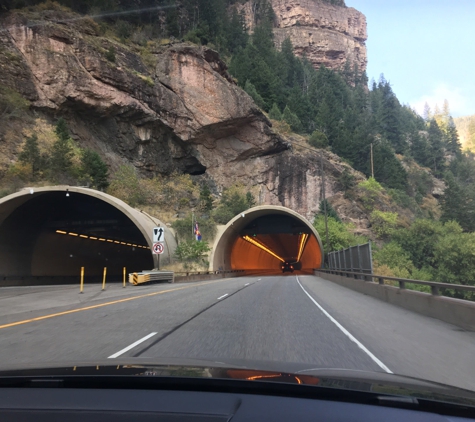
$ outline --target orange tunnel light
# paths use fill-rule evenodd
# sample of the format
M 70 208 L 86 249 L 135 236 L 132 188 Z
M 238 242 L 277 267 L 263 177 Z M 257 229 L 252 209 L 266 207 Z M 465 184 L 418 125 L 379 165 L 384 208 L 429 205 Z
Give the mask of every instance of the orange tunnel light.
M 243 239 L 257 247 L 263 250 L 269 254 L 273 256 L 282 262 L 285 262 L 285 260 L 276 254 L 266 246 L 260 242 L 246 235 L 247 236 L 243 236 Z
M 299 262 L 302 256 L 307 241 L 309 236 L 309 235 L 305 233 L 301 235 L 300 234 L 299 245 L 298 255 L 297 258 L 297 262 Z

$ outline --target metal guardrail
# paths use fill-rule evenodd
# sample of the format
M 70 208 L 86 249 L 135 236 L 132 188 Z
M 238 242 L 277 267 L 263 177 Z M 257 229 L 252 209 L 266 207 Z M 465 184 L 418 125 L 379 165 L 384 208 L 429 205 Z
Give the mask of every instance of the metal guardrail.
M 371 242 L 361 245 L 351 246 L 348 248 L 328 253 L 328 263 L 330 269 L 335 270 L 365 273 L 370 275 L 373 271 Z
M 238 273 L 246 272 L 243 270 L 211 271 L 187 272 L 159 271 L 145 271 L 133 273 L 129 273 L 129 284 L 137 285 L 149 282 L 158 281 L 169 281 L 170 283 L 174 283 L 176 275 L 186 277 L 197 275 L 212 275 Z
M 143 271 L 139 273 L 129 273 L 129 283 L 136 285 L 154 281 L 167 281 L 173 284 L 174 280 L 174 272 L 170 271 Z
M 429 286 L 431 287 L 431 294 L 436 296 L 440 295 L 440 289 L 450 289 L 454 290 L 475 292 L 475 286 L 471 286 L 455 284 L 428 281 L 407 279 L 395 277 L 372 274 L 363 274 L 360 272 L 355 272 L 326 269 L 318 269 L 315 271 L 327 272 L 327 273 L 365 280 L 373 283 L 375 278 L 380 285 L 384 285 L 384 280 L 398 281 L 400 289 L 406 289 L 406 283 L 408 283 Z

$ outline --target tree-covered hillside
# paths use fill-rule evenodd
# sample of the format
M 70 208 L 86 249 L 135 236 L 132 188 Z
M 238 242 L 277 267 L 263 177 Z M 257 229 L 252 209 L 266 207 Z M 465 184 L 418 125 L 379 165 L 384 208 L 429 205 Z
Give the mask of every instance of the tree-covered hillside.
M 444 253 L 452 250 L 461 255 L 456 240 L 463 233 L 467 245 L 475 245 L 475 174 L 474 156 L 461 150 L 458 133 L 447 102 L 441 109 L 430 110 L 428 106 L 421 117 L 408 106 L 401 104 L 384 76 L 368 84 L 368 77 L 350 62 L 336 72 L 323 67 L 316 69 L 305 59 L 295 57 L 290 40 L 284 40 L 280 50 L 275 48 L 273 40 L 274 12 L 268 0 L 251 0 L 255 18 L 253 34 L 247 29 L 244 15 L 237 10 L 244 0 L 78 0 L 60 0 L 56 3 L 33 0 L 10 0 L 2 3 L 2 13 L 17 7 L 58 8 L 66 6 L 77 12 L 94 17 L 103 37 L 109 37 L 141 52 L 143 60 L 153 54 L 151 47 L 182 40 L 215 48 L 229 66 L 229 71 L 236 81 L 268 115 L 277 130 L 293 131 L 306 141 L 311 149 L 330 149 L 353 167 L 368 176 L 369 180 L 356 186 L 349 173 L 343 174 L 339 182 L 346 198 L 359 203 L 368 215 L 372 230 L 381 244 L 388 243 L 377 256 L 380 267 L 386 266 L 394 273 L 395 269 L 407 268 L 406 276 L 475 283 L 475 271 L 460 273 L 446 262 L 444 268 L 439 262 Z M 85 151 L 74 151 L 74 143 L 58 134 L 57 150 L 47 154 L 38 147 L 33 136 L 26 141 L 19 163 L 12 166 L 11 176 L 17 176 L 27 165 L 33 181 L 48 176 L 49 163 L 55 163 L 67 177 L 88 181 L 98 187 L 106 187 L 111 181 L 110 192 L 119 195 L 129 191 L 134 204 L 147 203 L 146 193 L 153 183 L 160 197 L 169 198 L 162 190 L 173 190 L 161 178 L 143 182 L 133 170 L 127 169 L 107 179 L 107 170 L 99 158 Z M 212 214 L 216 222 L 223 222 L 235 212 L 235 202 L 242 208 L 251 203 L 252 196 L 245 200 L 245 188 L 227 205 L 224 199 Z M 12 112 L 12 103 L 18 108 L 27 107 L 15 93 L 0 85 L 0 118 L 7 118 Z M 430 251 L 430 257 L 421 261 L 419 248 L 410 242 L 419 238 L 429 245 L 436 240 L 448 248 Z M 412 210 L 415 216 L 430 220 L 401 221 L 387 203 L 391 201 Z M 190 204 L 189 197 L 198 197 L 190 178 L 180 182 L 182 195 L 176 195 L 176 202 Z M 432 175 L 446 183 L 445 193 L 439 198 L 440 204 L 431 196 Z M 73 148 L 70 163 L 61 163 L 53 158 L 61 155 L 59 148 Z M 346 234 L 335 245 L 344 246 L 351 242 Z M 435 202 L 437 213 L 427 209 L 429 200 Z M 343 0 L 327 0 L 327 3 L 344 6 Z M 349 232 L 351 228 L 337 224 L 338 230 Z M 475 249 L 468 246 L 466 263 Z M 113 64 L 114 53 L 110 51 L 110 60 Z M 128 190 L 123 188 L 125 182 L 129 183 Z

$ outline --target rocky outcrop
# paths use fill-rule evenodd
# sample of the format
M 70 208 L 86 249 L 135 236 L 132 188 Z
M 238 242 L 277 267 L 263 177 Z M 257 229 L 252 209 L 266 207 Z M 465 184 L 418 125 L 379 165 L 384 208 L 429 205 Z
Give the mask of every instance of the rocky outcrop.
M 270 0 L 276 17 L 274 35 L 277 48 L 287 37 L 291 40 L 296 54 L 302 57 L 305 56 L 317 69 L 321 64 L 332 69 L 341 69 L 347 61 L 357 65 L 360 72 L 366 70 L 367 56 L 365 42 L 367 38 L 366 19 L 362 13 L 353 8 L 340 7 L 325 3 L 320 0 Z M 252 29 L 255 20 L 254 11 L 255 1 L 251 0 L 245 3 L 242 7 L 244 9 L 248 26 Z
M 9 29 L 4 35 L 6 44 L 20 59 L 26 69 L 16 88 L 31 99 L 33 108 L 52 114 L 66 114 L 75 137 L 87 144 L 101 144 L 103 151 L 121 156 L 144 171 L 166 174 L 176 170 L 193 174 L 205 173 L 207 167 L 215 165 L 215 156 L 221 154 L 234 161 L 286 150 L 289 146 L 270 130 L 270 123 L 247 94 L 231 81 L 225 65 L 214 51 L 192 45 L 178 44 L 157 54 L 158 65 L 152 73 L 145 67 L 139 55 L 121 45 L 76 28 L 56 23 L 34 26 L 17 18 L 3 23 Z M 112 46 L 115 51 L 115 62 L 108 61 L 105 54 Z M 52 16 L 57 19 L 63 16 Z
M 297 148 L 274 132 L 270 122 L 245 92 L 236 85 L 226 71 L 226 66 L 213 50 L 186 44 L 177 44 L 155 51 L 156 66 L 152 69 L 144 65 L 139 54 L 130 48 L 96 35 L 94 23 L 67 25 L 56 22 L 66 18 L 58 12 L 49 15 L 46 24 L 33 26 L 24 17 L 10 16 L 0 23 L 9 30 L 1 34 L 4 48 L 16 55 L 21 73 L 4 72 L 2 78 L 19 79 L 14 87 L 30 100 L 34 111 L 50 118 L 61 115 L 66 118 L 74 137 L 80 145 L 99 150 L 112 169 L 122 163 L 131 162 L 145 175 L 169 174 L 174 171 L 185 172 L 209 180 L 217 192 L 235 183 L 242 183 L 249 187 L 260 204 L 284 205 L 293 209 L 310 219 L 318 212 L 322 182 L 322 161 L 326 178 L 326 193 L 329 198 L 339 192 L 338 177 L 345 166 L 337 156 L 323 150 L 323 161 L 315 152 Z M 115 49 L 115 61 L 106 60 L 106 52 Z

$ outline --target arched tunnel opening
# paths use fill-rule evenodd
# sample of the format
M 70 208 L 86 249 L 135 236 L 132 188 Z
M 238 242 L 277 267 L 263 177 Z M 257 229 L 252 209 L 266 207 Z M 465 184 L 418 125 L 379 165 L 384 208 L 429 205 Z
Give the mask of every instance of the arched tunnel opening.
M 215 243 L 214 253 L 212 259 L 214 270 L 256 270 L 268 272 L 282 271 L 282 267 L 291 264 L 294 270 L 306 272 L 322 266 L 323 249 L 319 235 L 309 222 L 301 216 L 293 211 L 284 207 L 266 206 L 260 206 L 249 210 L 231 220 Z
M 153 268 L 154 263 L 148 243 L 143 233 L 126 214 L 109 203 L 90 195 L 61 190 L 37 192 L 30 195 L 18 196 L 7 202 L 2 203 L 0 210 L 0 278 L 0 286 L 3 280 L 19 278 L 55 279 L 59 278 L 78 277 L 81 267 L 85 267 L 86 279 L 93 277 L 100 278 L 106 266 L 108 276 L 121 276 L 124 267 L 130 272 Z

